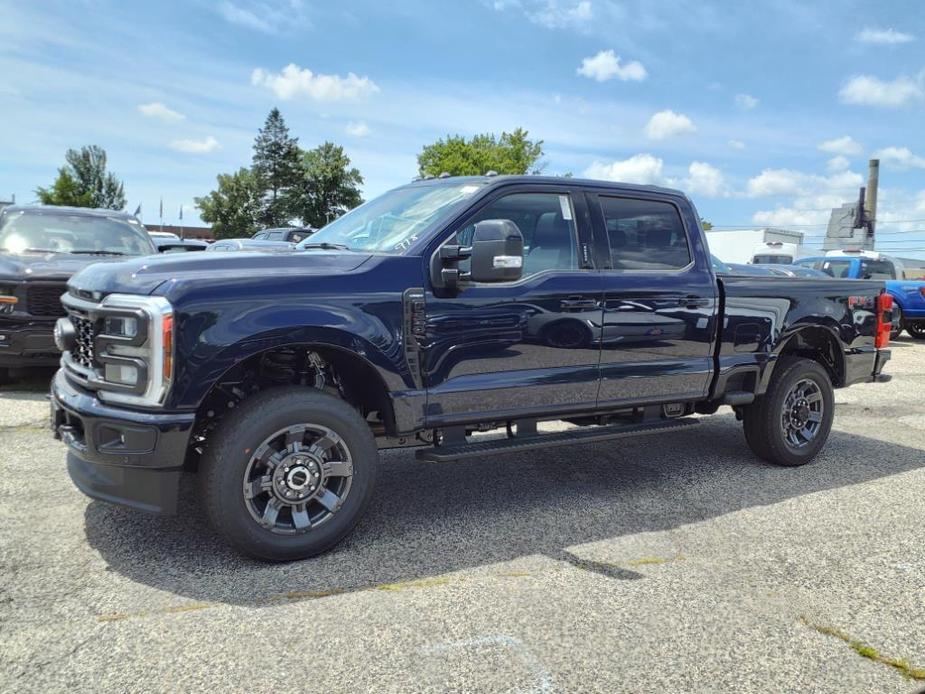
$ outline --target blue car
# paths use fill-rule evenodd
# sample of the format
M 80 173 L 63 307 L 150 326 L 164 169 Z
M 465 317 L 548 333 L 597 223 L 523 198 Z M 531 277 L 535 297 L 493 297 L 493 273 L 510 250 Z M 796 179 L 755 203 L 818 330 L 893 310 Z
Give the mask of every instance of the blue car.
M 887 292 L 893 297 L 894 303 L 893 313 L 894 321 L 894 329 L 891 337 L 895 338 L 905 329 L 914 339 L 925 340 L 925 280 L 902 279 L 903 271 L 902 264 L 897 258 L 871 251 L 840 251 L 821 256 L 806 258 L 796 261 L 795 264 L 819 270 L 835 278 L 850 279 L 875 279 L 884 280 Z

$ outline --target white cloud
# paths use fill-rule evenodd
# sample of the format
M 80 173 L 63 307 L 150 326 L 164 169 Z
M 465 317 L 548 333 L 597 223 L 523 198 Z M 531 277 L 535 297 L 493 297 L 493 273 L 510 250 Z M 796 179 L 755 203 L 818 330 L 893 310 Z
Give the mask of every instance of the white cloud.
M 921 101 L 925 96 L 925 90 L 920 82 L 904 76 L 899 77 L 890 81 L 884 81 L 870 75 L 862 75 L 851 78 L 843 87 L 838 94 L 842 102 L 848 104 L 876 106 L 894 108 L 903 106 L 913 101 Z
M 743 93 L 735 95 L 735 102 L 738 107 L 745 110 L 750 110 L 754 108 L 758 105 L 759 101 L 758 99 L 748 94 Z
M 838 155 L 828 160 L 826 166 L 828 171 L 831 173 L 841 172 L 850 168 L 850 162 L 848 158 L 842 155 Z
M 642 184 L 658 184 L 663 183 L 662 171 L 663 167 L 663 160 L 648 153 L 641 153 L 624 160 L 620 160 L 607 164 L 595 161 L 585 170 L 584 174 L 587 178 Z
M 669 110 L 666 110 L 655 113 L 649 120 L 645 128 L 646 135 L 651 139 L 659 140 L 683 134 L 692 133 L 696 131 L 696 127 L 688 116 Z
M 688 193 L 694 195 L 700 195 L 708 197 L 720 197 L 728 194 L 728 188 L 723 174 L 719 169 L 707 163 L 694 161 L 690 165 L 688 169 L 688 176 L 679 182 L 672 182 L 673 185 L 678 185 Z
M 881 160 L 882 164 L 893 165 L 899 168 L 925 168 L 925 157 L 913 154 L 907 147 L 887 147 L 874 152 L 873 157 Z
M 347 135 L 360 138 L 368 136 L 371 132 L 371 131 L 367 124 L 363 122 L 351 122 L 344 128 Z
M 279 73 L 274 74 L 258 68 L 252 72 L 251 83 L 256 86 L 261 86 L 271 90 L 279 99 L 288 100 L 298 96 L 304 96 L 317 101 L 332 101 L 353 100 L 368 96 L 380 91 L 378 86 L 366 76 L 360 77 L 351 71 L 344 77 L 336 75 L 315 74 L 309 69 L 290 63 Z
M 752 219 L 756 224 L 779 227 L 818 225 L 827 223 L 831 211 L 810 209 L 806 210 L 793 207 L 781 207 L 774 210 L 762 210 L 754 213 Z
M 746 149 L 745 143 L 739 140 L 733 139 L 728 141 L 728 145 L 732 148 L 738 150 L 742 150 Z
M 821 151 L 833 154 L 848 156 L 852 156 L 860 154 L 863 150 L 862 145 L 846 134 L 845 136 L 824 141 L 816 147 Z
M 154 102 L 146 104 L 141 104 L 137 106 L 137 110 L 144 116 L 159 119 L 165 122 L 178 122 L 186 117 L 182 114 L 169 108 L 161 102 Z
M 309 23 L 301 0 L 225 0 L 216 6 L 218 12 L 225 21 L 245 28 L 269 34 L 280 33 Z
M 201 140 L 189 139 L 183 139 L 172 141 L 169 146 L 176 151 L 193 154 L 201 154 L 210 153 L 220 148 L 219 142 L 213 136 L 209 136 Z
M 856 194 L 856 188 L 863 184 L 863 179 L 860 175 L 848 170 L 840 170 L 827 177 L 788 169 L 765 169 L 758 175 L 748 180 L 745 193 L 749 197 L 764 197 L 786 195 L 800 195 L 835 194 L 852 196 Z
M 505 11 L 511 9 L 519 10 L 532 22 L 551 29 L 570 28 L 585 30 L 594 16 L 591 0 L 495 0 L 492 4 L 493 8 L 498 11 Z
M 866 27 L 855 36 L 856 40 L 862 43 L 875 44 L 901 44 L 913 41 L 916 37 L 911 34 L 898 31 L 891 28 L 881 29 Z
M 581 65 L 577 70 L 577 74 L 602 82 L 615 78 L 624 81 L 643 81 L 647 76 L 647 72 L 644 66 L 638 61 L 632 61 L 621 65 L 621 58 L 615 55 L 613 50 L 602 50 L 592 57 L 584 58 Z

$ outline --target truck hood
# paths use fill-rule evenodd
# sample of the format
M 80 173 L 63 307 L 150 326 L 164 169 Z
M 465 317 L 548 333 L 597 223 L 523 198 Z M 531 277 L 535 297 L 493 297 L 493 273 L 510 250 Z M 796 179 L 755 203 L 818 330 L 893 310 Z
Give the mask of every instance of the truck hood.
M 92 264 L 124 261 L 124 258 L 117 256 L 78 255 L 58 253 L 10 254 L 0 253 L 0 280 L 65 279 Z
M 144 257 L 112 264 L 91 266 L 72 277 L 69 284 L 73 289 L 105 295 L 113 293 L 150 294 L 166 282 L 177 283 L 268 276 L 294 276 L 337 274 L 353 270 L 369 259 L 370 254 L 355 252 L 333 252 L 312 250 L 301 252 L 208 252 Z

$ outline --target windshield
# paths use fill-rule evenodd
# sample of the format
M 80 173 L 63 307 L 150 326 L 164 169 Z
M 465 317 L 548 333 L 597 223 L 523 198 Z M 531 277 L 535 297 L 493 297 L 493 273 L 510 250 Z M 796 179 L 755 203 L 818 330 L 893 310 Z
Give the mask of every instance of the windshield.
M 153 252 L 152 244 L 138 222 L 131 223 L 118 219 L 94 216 L 22 212 L 6 217 L 0 229 L 0 251 L 15 253 L 42 252 L 126 255 L 147 255 Z
M 852 259 L 836 260 L 825 258 L 799 262 L 798 264 L 817 270 L 821 271 L 834 278 L 851 278 Z
M 789 255 L 782 255 L 761 254 L 753 256 L 752 264 L 793 264 L 793 257 Z
M 469 183 L 414 186 L 395 189 L 361 205 L 316 232 L 296 246 L 300 250 L 322 244 L 345 247 L 350 250 L 376 251 L 399 253 L 410 247 L 427 227 L 453 206 L 470 197 L 481 188 L 483 183 Z

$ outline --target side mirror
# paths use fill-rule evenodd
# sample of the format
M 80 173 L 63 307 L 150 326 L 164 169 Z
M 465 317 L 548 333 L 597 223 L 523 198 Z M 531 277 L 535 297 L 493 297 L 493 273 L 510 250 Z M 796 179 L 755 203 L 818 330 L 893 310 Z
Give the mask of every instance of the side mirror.
M 515 281 L 521 278 L 523 269 L 523 252 L 524 244 L 521 232 L 515 223 L 510 220 L 495 219 L 478 222 L 475 226 L 471 248 L 470 263 L 470 280 L 477 282 L 492 282 Z

